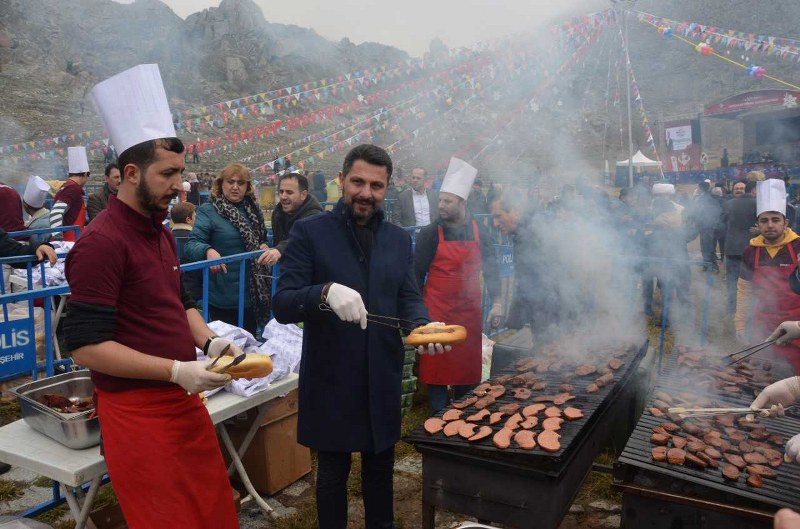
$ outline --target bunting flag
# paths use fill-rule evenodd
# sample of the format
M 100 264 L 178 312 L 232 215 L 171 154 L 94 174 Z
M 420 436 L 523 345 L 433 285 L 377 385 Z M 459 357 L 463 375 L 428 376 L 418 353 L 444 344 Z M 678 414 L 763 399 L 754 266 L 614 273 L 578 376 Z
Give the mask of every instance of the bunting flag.
M 659 28 L 670 28 L 673 34 L 679 34 L 688 39 L 720 48 L 743 50 L 748 53 L 757 53 L 789 60 L 800 62 L 800 40 L 789 38 L 772 36 L 756 33 L 749 33 L 695 22 L 679 21 L 639 11 L 631 11 L 636 14 L 639 20 Z

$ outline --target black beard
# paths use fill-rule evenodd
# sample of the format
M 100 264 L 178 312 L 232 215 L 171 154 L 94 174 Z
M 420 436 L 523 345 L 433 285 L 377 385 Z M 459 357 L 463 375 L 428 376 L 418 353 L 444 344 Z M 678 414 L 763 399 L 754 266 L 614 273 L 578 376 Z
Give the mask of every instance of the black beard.
M 164 211 L 168 209 L 168 206 L 163 206 L 159 205 L 159 198 L 154 194 L 146 183 L 143 175 L 139 183 L 136 188 L 136 195 L 142 207 L 150 213 L 154 213 Z M 177 196 L 177 192 L 170 195 L 170 201 Z

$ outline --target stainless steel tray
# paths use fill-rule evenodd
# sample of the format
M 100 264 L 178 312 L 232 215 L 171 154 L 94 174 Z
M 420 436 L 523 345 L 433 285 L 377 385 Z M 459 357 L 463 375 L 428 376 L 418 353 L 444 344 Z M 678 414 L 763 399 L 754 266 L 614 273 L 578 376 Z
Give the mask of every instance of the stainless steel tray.
M 44 394 L 58 394 L 68 398 L 93 396 L 93 384 L 88 370 L 80 370 L 39 380 L 19 386 L 10 390 L 18 399 L 23 418 L 30 427 L 64 445 L 74 449 L 85 449 L 100 443 L 100 431 L 98 417 L 91 417 L 87 414 L 60 413 L 37 401 Z

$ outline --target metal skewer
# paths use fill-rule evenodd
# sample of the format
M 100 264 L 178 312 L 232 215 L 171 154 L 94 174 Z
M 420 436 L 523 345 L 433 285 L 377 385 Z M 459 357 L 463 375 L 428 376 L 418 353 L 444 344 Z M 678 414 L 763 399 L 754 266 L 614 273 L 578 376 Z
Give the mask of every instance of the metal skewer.
M 771 410 L 767 408 L 758 409 L 746 408 L 696 408 L 670 407 L 667 412 L 678 414 L 681 418 L 696 417 L 730 414 L 756 414 L 762 417 L 769 417 Z M 784 411 L 789 408 L 783 408 Z
M 750 351 L 744 355 L 734 360 L 726 365 L 726 367 L 737 363 L 742 361 L 755 354 L 771 346 L 776 342 L 778 338 L 766 341 L 739 352 L 728 355 L 730 357 L 737 354 L 740 354 L 745 351 Z
M 400 318 L 388 316 L 373 314 L 368 313 L 367 318 L 368 322 L 374 323 L 402 330 L 409 332 L 415 328 L 418 325 L 414 322 Z M 320 310 L 328 312 L 333 312 L 329 305 L 322 303 L 319 306 Z M 395 323 L 386 322 L 381 320 L 391 320 Z

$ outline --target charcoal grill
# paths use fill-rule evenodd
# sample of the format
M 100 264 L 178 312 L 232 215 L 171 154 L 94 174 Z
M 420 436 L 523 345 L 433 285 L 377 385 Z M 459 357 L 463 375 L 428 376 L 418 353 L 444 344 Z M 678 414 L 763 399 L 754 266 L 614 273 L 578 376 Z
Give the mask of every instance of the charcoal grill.
M 614 468 L 614 486 L 623 493 L 622 527 L 628 529 L 648 528 L 657 529 L 698 529 L 710 527 L 733 527 L 747 529 L 771 529 L 774 512 L 784 506 L 800 511 L 800 465 L 784 463 L 777 468 L 778 477 L 774 479 L 765 478 L 763 488 L 754 488 L 747 485 L 742 477 L 736 482 L 725 481 L 718 470 L 698 470 L 688 467 L 652 461 L 650 439 L 652 428 L 668 419 L 654 417 L 649 410 L 652 402 L 647 406 Z M 673 352 L 654 391 L 687 393 L 687 381 L 677 368 Z M 771 432 L 780 433 L 786 441 L 800 431 L 800 420 L 790 417 L 760 419 Z M 718 398 L 736 406 L 748 406 L 753 396 L 746 394 L 720 394 Z
M 512 448 L 501 450 L 494 447 L 490 437 L 476 443 L 457 438 L 431 437 L 421 427 L 404 438 L 422 454 L 423 480 L 423 529 L 434 529 L 436 507 L 517 528 L 556 528 L 568 510 L 597 453 L 605 446 L 612 432 L 627 424 L 628 434 L 636 422 L 633 403 L 637 393 L 636 374 L 638 366 L 647 351 L 646 342 L 641 348 L 632 348 L 624 359 L 625 365 L 614 373 L 614 384 L 590 394 L 573 391 L 577 398 L 569 403 L 580 407 L 584 413 L 584 418 L 566 424 L 562 430 L 561 450 L 551 454 L 539 450 L 531 451 Z M 531 350 L 497 344 L 494 354 L 500 356 L 531 356 Z M 547 393 L 558 386 L 560 375 L 546 373 L 541 375 L 548 383 Z M 508 393 L 498 400 L 498 404 L 515 401 Z M 491 374 L 495 376 L 515 372 L 506 368 Z

